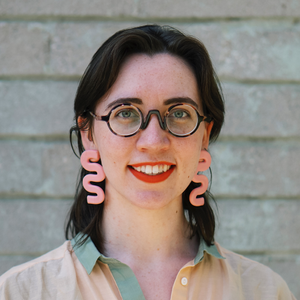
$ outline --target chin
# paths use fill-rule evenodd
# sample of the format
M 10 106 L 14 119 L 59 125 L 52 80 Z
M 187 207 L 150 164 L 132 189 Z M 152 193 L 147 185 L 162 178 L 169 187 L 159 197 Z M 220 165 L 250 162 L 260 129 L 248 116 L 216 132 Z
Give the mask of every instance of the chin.
M 162 194 L 161 192 L 155 191 L 144 191 L 142 192 L 138 192 L 136 193 L 136 197 L 132 198 L 131 199 L 132 204 L 139 207 L 139 208 L 152 210 L 161 209 L 170 205 L 178 198 L 178 200 L 181 204 L 181 194 L 180 197 L 176 197 L 169 195 L 169 196 L 164 193 Z

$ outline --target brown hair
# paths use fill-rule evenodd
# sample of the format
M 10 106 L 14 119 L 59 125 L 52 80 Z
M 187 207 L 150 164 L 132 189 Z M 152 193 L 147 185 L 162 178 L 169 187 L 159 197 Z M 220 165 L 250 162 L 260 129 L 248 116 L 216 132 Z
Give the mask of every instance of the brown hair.
M 103 43 L 94 55 L 79 84 L 74 105 L 76 125 L 70 129 L 70 139 L 73 150 L 72 139 L 72 133 L 76 134 L 79 154 L 84 151 L 80 133 L 81 128 L 92 130 L 93 118 L 85 112 L 90 111 L 94 112 L 97 104 L 112 86 L 116 80 L 123 62 L 132 54 L 144 53 L 151 56 L 160 53 L 168 53 L 179 57 L 189 64 L 194 72 L 197 82 L 204 115 L 211 117 L 214 122 L 209 141 L 214 141 L 218 136 L 224 121 L 224 103 L 221 88 L 205 46 L 198 40 L 193 37 L 184 34 L 170 26 L 146 25 L 138 27 L 122 30 L 116 33 Z M 102 220 L 103 204 L 97 205 L 89 205 L 86 200 L 87 193 L 82 186 L 82 179 L 89 172 L 81 168 L 74 201 L 65 230 L 66 238 L 69 239 L 69 232 L 73 237 L 80 232 L 90 236 L 99 251 L 103 251 L 103 242 L 100 225 Z M 204 195 L 205 205 L 198 207 L 192 206 L 189 201 L 189 193 L 200 184 L 191 182 L 182 195 L 183 207 L 187 212 L 193 235 L 197 234 L 201 240 L 202 237 L 209 246 L 214 241 L 215 223 L 214 213 L 210 205 L 210 199 L 214 199 L 208 190 Z M 105 181 L 97 184 L 105 191 Z M 77 119 L 81 116 L 84 122 L 79 124 Z

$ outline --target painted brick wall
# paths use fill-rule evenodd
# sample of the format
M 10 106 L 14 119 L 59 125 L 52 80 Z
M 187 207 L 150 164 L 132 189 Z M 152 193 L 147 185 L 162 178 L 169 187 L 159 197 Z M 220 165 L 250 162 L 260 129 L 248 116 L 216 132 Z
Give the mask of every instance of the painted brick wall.
M 161 0 L 87 1 L 71 0 L 27 0 L 2 0 L 0 6 L 0 275 L 14 265 L 27 261 L 60 245 L 64 239 L 63 227 L 66 214 L 71 204 L 79 165 L 78 159 L 73 155 L 68 142 L 68 130 L 72 123 L 72 106 L 77 84 L 92 55 L 104 40 L 119 29 L 146 23 L 170 24 L 201 39 L 207 47 L 222 83 L 226 100 L 226 117 L 225 126 L 218 142 L 211 147 L 213 158 L 213 191 L 218 203 L 219 217 L 217 240 L 225 247 L 268 265 L 286 280 L 296 297 L 300 299 L 300 103 L 300 0 L 199 1 Z

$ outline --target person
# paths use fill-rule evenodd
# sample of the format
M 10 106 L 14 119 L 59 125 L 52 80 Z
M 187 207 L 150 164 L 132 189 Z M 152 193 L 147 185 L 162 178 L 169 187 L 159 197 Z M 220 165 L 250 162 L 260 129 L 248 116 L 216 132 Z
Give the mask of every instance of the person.
M 76 124 L 70 129 L 70 140 L 75 132 L 82 165 L 74 203 L 71 209 L 66 228 L 67 241 L 60 247 L 32 261 L 13 268 L 0 278 L 0 299 L 131 299 L 231 299 L 279 299 L 284 300 L 295 299 L 282 278 L 265 266 L 222 248 L 214 239 L 215 219 L 212 207 L 213 197 L 208 190 L 209 180 L 202 172 L 208 169 L 210 164 L 209 144 L 218 138 L 224 119 L 224 104 L 221 88 L 206 49 L 200 41 L 168 26 L 147 25 L 119 31 L 109 38 L 94 55 L 79 84 L 74 106 Z

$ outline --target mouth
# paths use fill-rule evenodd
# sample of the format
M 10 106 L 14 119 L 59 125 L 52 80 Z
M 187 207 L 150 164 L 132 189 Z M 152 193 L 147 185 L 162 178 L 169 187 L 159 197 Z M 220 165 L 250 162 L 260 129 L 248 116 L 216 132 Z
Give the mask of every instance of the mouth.
M 150 183 L 156 183 L 161 182 L 165 180 L 171 175 L 174 170 L 175 166 L 169 163 L 163 162 L 158 162 L 156 163 L 147 163 L 137 164 L 129 166 L 129 169 L 134 176 L 138 179 L 145 182 Z

